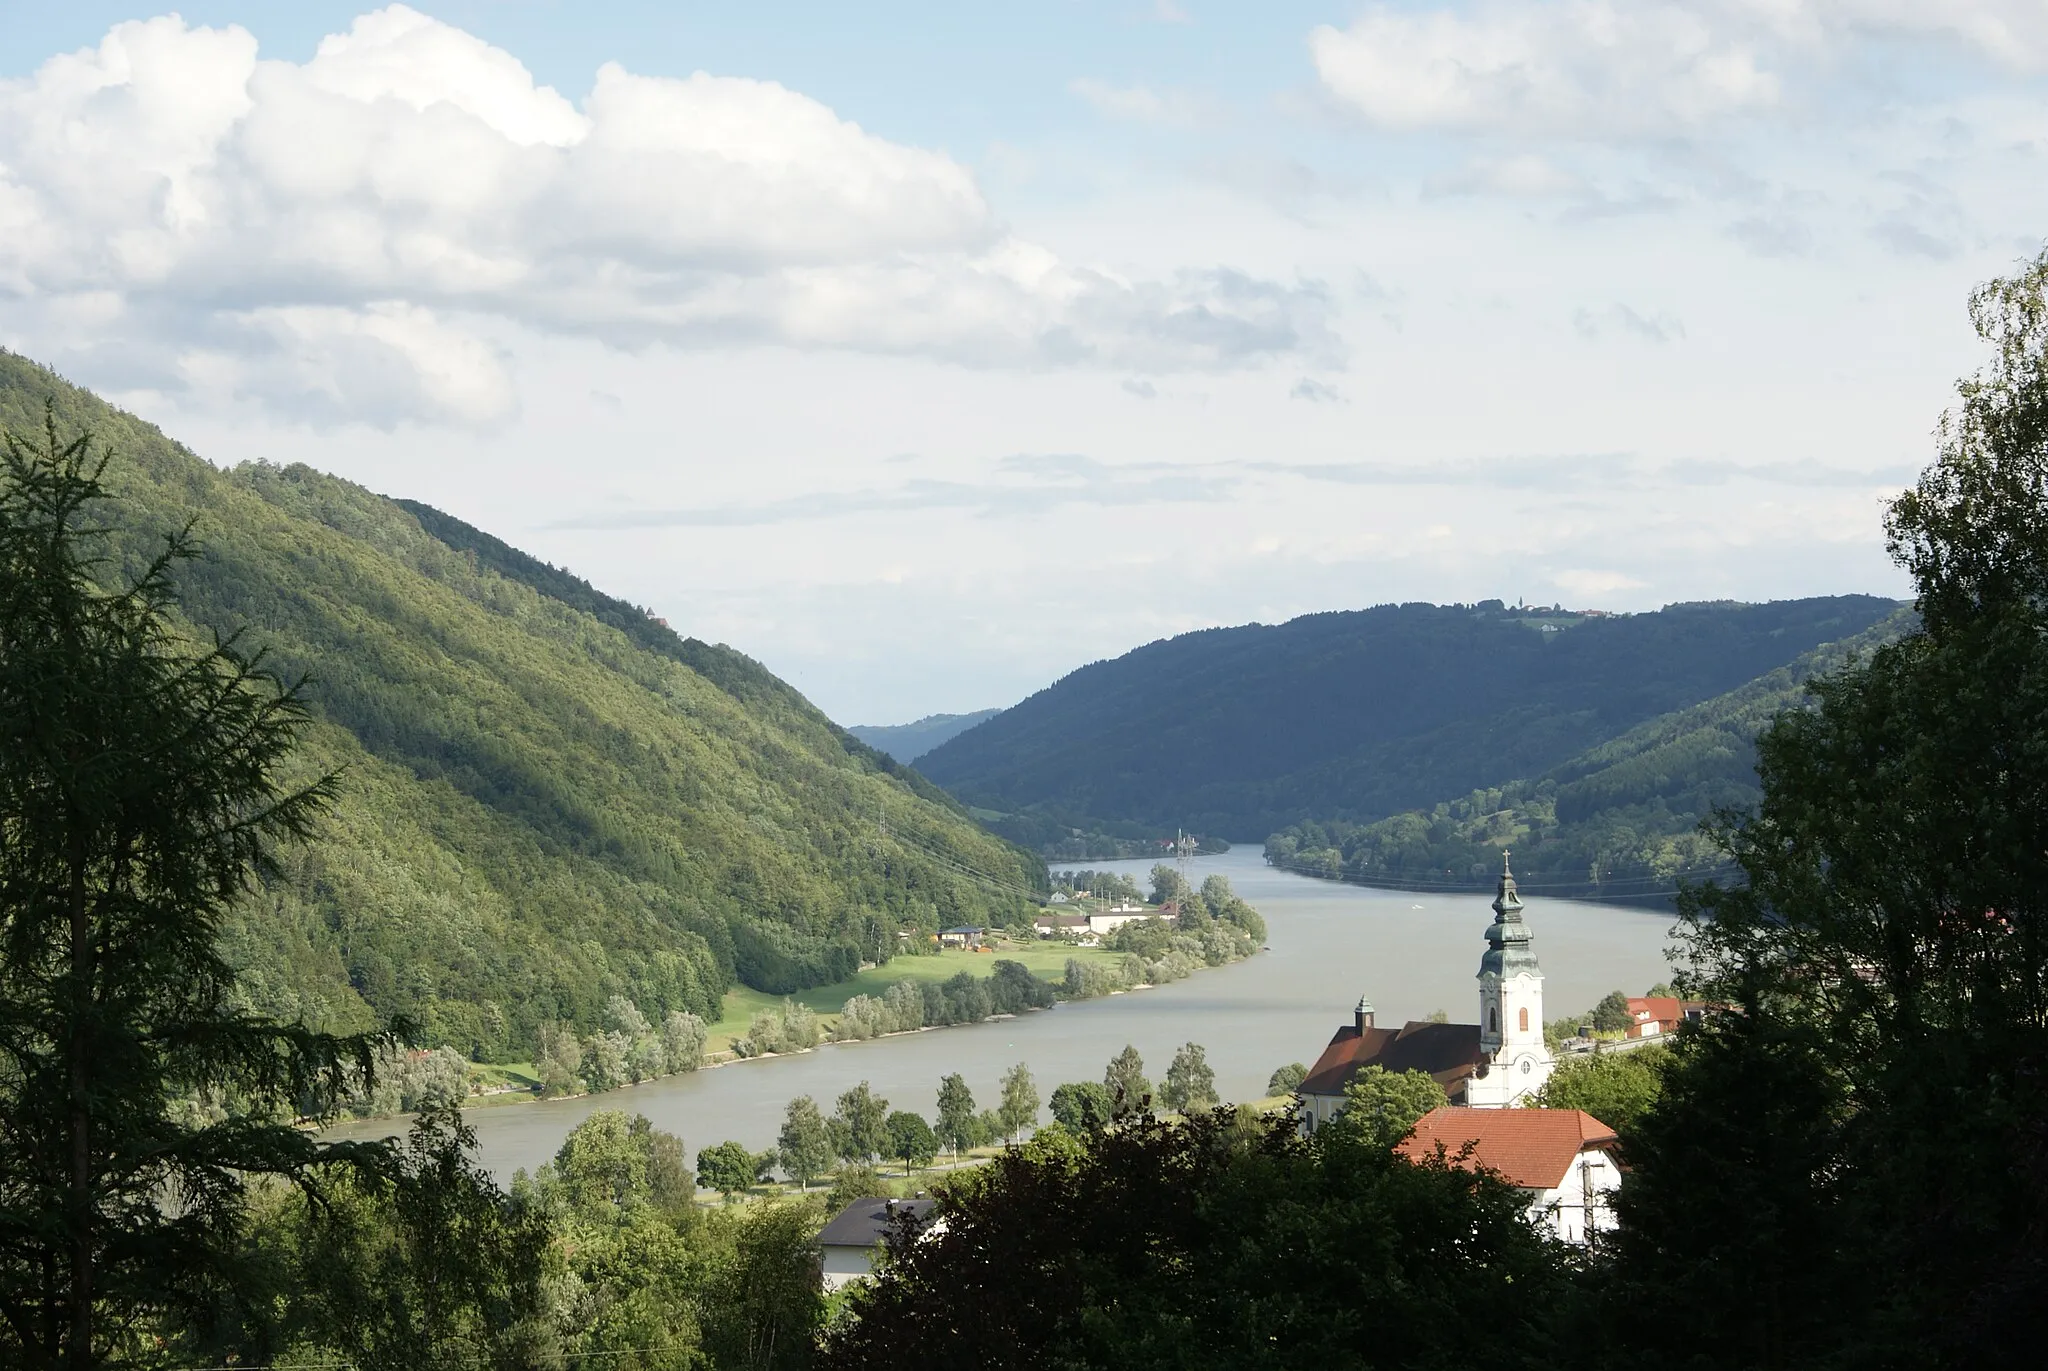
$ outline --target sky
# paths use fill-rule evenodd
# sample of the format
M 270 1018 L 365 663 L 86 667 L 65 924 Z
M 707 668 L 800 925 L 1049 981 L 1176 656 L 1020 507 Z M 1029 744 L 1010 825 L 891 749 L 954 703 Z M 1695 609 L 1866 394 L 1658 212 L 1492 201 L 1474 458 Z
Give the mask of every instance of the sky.
M 758 657 L 843 723 L 889 723 L 1012 703 L 1079 666 L 1180 631 L 1391 602 L 1499 599 L 1625 611 L 1689 600 L 1907 591 L 1883 550 L 1882 506 L 1927 460 L 1954 383 L 1985 360 L 1966 308 L 1971 289 L 2039 253 L 2048 237 L 2048 7 L 2031 0 L 1495 0 L 1369 4 L 1049 0 L 1038 5 L 561 3 L 501 0 L 373 9 L 313 1 L 147 6 L 0 4 L 0 341 L 152 420 L 215 463 L 300 462 L 449 511 L 697 634 Z

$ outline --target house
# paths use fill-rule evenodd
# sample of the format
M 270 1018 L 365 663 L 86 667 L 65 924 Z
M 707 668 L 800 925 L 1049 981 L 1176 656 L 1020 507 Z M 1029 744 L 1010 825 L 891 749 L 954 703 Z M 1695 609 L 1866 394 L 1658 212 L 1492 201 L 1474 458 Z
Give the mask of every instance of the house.
M 1626 1036 L 1631 1039 L 1658 1037 L 1675 1032 L 1682 1023 L 1702 1018 L 1707 1006 L 1703 1001 L 1683 1001 L 1674 997 L 1651 996 L 1647 997 L 1629 997 L 1627 1003 L 1631 1021 Z
M 1455 1166 L 1493 1171 L 1526 1194 L 1530 1217 L 1563 1241 L 1581 1243 L 1615 1225 L 1610 1199 L 1622 1176 L 1615 1157 L 1615 1131 L 1583 1111 L 1539 1108 L 1496 1109 L 1447 1106 L 1425 1115 L 1395 1150 L 1413 1161 L 1441 1154 Z
M 980 926 L 960 926 L 942 930 L 939 935 L 941 946 L 963 948 L 976 946 L 981 942 L 986 929 Z
M 854 1201 L 829 1221 L 818 1238 L 823 1289 L 829 1293 L 869 1276 L 900 1216 L 907 1215 L 921 1230 L 938 1201 L 921 1197 L 907 1200 L 868 1198 Z
M 1500 1109 L 1528 1102 L 1548 1080 L 1556 1064 L 1542 1034 L 1542 976 L 1506 853 L 1478 971 L 1479 1023 L 1459 1024 L 1410 1021 L 1397 1030 L 1377 1027 L 1369 999 L 1360 998 L 1352 1023 L 1339 1028 L 1298 1090 L 1304 1130 L 1312 1132 L 1343 1109 L 1345 1089 L 1359 1070 L 1375 1065 L 1390 1071 L 1422 1070 L 1438 1081 L 1453 1104 Z
M 1089 933 L 1088 916 L 1081 914 L 1051 914 L 1038 916 L 1034 920 L 1034 927 L 1039 937 L 1048 938 L 1063 934 L 1085 935 Z
M 1171 923 L 1178 919 L 1177 907 L 1166 906 L 1154 907 L 1126 902 L 1121 902 L 1101 911 L 1091 912 L 1086 916 L 1088 931 L 1098 936 L 1104 935 L 1128 923 L 1153 918 L 1159 918 Z

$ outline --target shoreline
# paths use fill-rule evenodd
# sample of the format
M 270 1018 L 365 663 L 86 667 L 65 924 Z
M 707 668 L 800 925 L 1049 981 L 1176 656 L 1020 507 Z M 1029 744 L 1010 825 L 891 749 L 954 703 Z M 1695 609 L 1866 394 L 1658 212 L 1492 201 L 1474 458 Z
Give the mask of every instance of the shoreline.
M 526 1089 L 505 1089 L 469 1095 L 455 1107 L 462 1113 L 624 1094 L 633 1089 L 745 1063 L 806 1056 L 850 1043 L 874 1042 L 1020 1019 L 1020 1014 L 996 1014 L 969 1024 L 925 1025 L 915 1029 L 896 1030 L 868 1039 L 829 1039 L 793 1053 L 764 1052 L 747 1058 L 725 1050 L 715 1054 L 691 1071 L 670 1073 L 621 1085 L 610 1090 L 548 1096 Z M 310 1125 L 313 1132 L 349 1125 L 418 1118 L 418 1110 L 383 1114 L 346 1116 Z M 1245 957 L 1213 967 L 1201 967 L 1188 978 L 1245 964 L 1271 949 L 1263 945 Z M 1150 982 L 1114 990 L 1089 999 L 1101 999 L 1158 988 Z M 1058 1000 L 1053 1005 L 1023 1010 L 1023 1014 L 1043 1014 L 1070 1003 L 1088 1003 L 1084 1000 Z

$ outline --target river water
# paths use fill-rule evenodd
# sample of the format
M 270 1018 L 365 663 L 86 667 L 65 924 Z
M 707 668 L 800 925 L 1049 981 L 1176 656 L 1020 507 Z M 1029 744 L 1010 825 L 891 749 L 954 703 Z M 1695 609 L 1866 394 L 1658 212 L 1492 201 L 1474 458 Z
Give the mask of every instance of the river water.
M 1268 922 L 1270 950 L 1172 985 L 1057 1007 L 1011 1020 L 824 1047 L 811 1053 L 745 1062 L 668 1078 L 601 1095 L 470 1111 L 481 1164 L 503 1179 L 549 1160 L 569 1131 L 596 1109 L 630 1110 L 683 1137 L 689 1152 L 730 1138 L 758 1151 L 774 1144 L 788 1100 L 810 1094 L 828 1114 L 839 1092 L 865 1079 L 895 1107 L 935 1116 L 937 1083 L 945 1073 L 963 1074 L 983 1108 L 996 1104 L 1000 1074 L 1019 1061 L 1028 1064 L 1044 1098 L 1058 1082 L 1101 1079 L 1105 1064 L 1128 1043 L 1137 1046 L 1155 1083 L 1182 1042 L 1203 1044 L 1224 1099 L 1257 1099 L 1276 1066 L 1312 1062 L 1363 993 L 1370 996 L 1383 1026 L 1445 1010 L 1455 1022 L 1476 1022 L 1478 965 L 1491 897 L 1379 891 L 1318 880 L 1267 867 L 1256 844 L 1192 861 L 1192 880 L 1222 872 Z M 1668 976 L 1669 913 L 1523 895 L 1543 975 L 1547 1019 L 1582 1012 L 1612 989 L 1638 994 Z M 387 1119 L 337 1126 L 328 1137 L 383 1137 L 403 1126 Z M 1128 872 L 1145 885 L 1150 860 L 1088 864 Z

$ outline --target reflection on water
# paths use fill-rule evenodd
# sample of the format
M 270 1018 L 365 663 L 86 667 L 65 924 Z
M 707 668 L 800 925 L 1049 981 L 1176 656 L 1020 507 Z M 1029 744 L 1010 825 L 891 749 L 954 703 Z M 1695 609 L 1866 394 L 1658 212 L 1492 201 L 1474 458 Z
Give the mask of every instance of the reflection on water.
M 1194 880 L 1221 871 L 1267 919 L 1270 949 L 1243 963 L 1204 972 L 1170 986 L 1061 1007 L 1009 1021 L 833 1046 L 800 1056 L 754 1061 L 667 1079 L 605 1095 L 470 1112 L 483 1164 L 502 1177 L 549 1160 L 567 1132 L 595 1109 L 616 1108 L 645 1113 L 657 1126 L 682 1134 L 689 1151 L 731 1138 L 757 1150 L 773 1145 L 788 1100 L 809 1093 L 829 1112 L 838 1092 L 864 1079 L 893 1104 L 933 1116 L 939 1077 L 959 1071 L 985 1107 L 995 1104 L 1000 1073 L 1019 1061 L 1029 1064 L 1044 1098 L 1058 1082 L 1100 1078 L 1107 1060 L 1129 1042 L 1138 1048 L 1155 1083 L 1182 1042 L 1202 1043 L 1225 1099 L 1257 1099 L 1274 1067 L 1293 1061 L 1311 1062 L 1362 993 L 1370 995 L 1382 1023 L 1397 1023 L 1442 1009 L 1456 1022 L 1476 1017 L 1476 972 L 1490 913 L 1487 895 L 1425 896 L 1329 883 L 1268 868 L 1252 844 L 1194 861 Z M 1545 977 L 1545 1017 L 1582 1012 L 1613 988 L 1638 994 L 1667 976 L 1668 913 L 1543 898 L 1525 894 L 1527 916 Z M 329 1136 L 379 1136 L 400 1126 L 382 1121 L 343 1126 Z M 1151 862 L 1092 863 L 1145 877 Z

